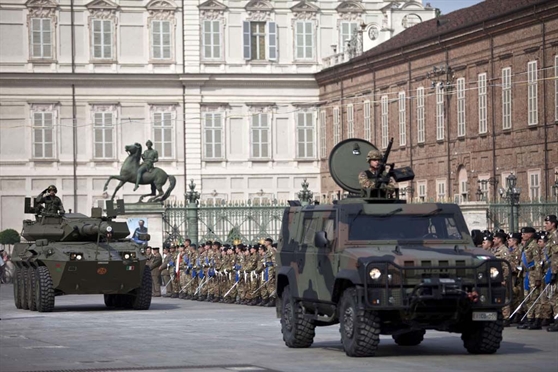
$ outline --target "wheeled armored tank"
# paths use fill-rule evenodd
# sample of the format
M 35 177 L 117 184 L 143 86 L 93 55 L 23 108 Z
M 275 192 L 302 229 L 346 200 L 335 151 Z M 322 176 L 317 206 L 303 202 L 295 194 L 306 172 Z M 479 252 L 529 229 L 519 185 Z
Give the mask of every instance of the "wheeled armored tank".
M 23 221 L 22 237 L 28 242 L 15 244 L 12 259 L 16 267 L 14 279 L 14 299 L 16 308 L 44 312 L 53 311 L 56 296 L 68 294 L 103 294 L 105 303 L 109 307 L 121 307 L 139 310 L 148 310 L 151 304 L 152 280 L 150 269 L 146 264 L 145 248 L 126 238 L 130 233 L 126 223 L 113 221 L 114 217 L 124 213 L 124 202 L 118 199 L 116 208 L 111 201 L 107 202 L 107 215 L 103 217 L 101 208 L 93 208 L 90 217 L 77 213 L 67 213 L 63 215 L 42 214 L 40 207 L 31 206 L 31 198 L 26 198 L 25 213 L 35 213 L 35 219 Z M 142 234 L 140 240 L 149 240 L 149 234 Z
M 281 329 L 285 345 L 294 348 L 309 347 L 313 342 L 316 327 L 340 324 L 341 341 L 347 356 L 374 356 L 380 341 L 380 335 L 391 335 L 397 345 L 414 346 L 422 343 L 426 329 L 459 333 L 467 350 L 475 355 L 495 353 L 501 344 L 503 327 L 502 308 L 511 302 L 511 267 L 506 261 L 497 259 L 486 251 L 475 247 L 459 206 L 454 204 L 434 203 L 408 204 L 400 197 L 397 189 L 387 192 L 388 177 L 379 180 L 379 188 L 362 190 L 358 178 L 360 172 L 367 168 L 366 153 L 377 148 L 368 142 L 358 139 L 348 139 L 338 144 L 330 153 L 329 165 L 332 178 L 349 196 L 331 204 L 305 205 L 293 200 L 284 212 L 277 254 L 277 317 L 281 319 Z M 397 168 L 390 164 L 387 173 L 398 182 L 412 180 L 415 176 L 409 167 Z

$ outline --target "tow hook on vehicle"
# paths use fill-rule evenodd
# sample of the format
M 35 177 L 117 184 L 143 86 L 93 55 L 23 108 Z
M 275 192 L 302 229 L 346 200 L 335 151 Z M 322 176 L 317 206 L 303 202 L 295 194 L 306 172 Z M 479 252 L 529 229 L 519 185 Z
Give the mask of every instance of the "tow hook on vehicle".
M 467 297 L 471 302 L 476 303 L 478 302 L 479 297 L 478 293 L 474 290 L 473 291 L 467 292 Z

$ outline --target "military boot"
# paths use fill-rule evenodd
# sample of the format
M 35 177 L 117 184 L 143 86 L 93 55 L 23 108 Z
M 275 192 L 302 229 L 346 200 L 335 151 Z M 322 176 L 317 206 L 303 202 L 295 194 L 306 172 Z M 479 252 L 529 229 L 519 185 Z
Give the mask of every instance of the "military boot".
M 530 325 L 528 328 L 530 330 L 538 330 L 542 329 L 542 325 L 541 327 L 542 320 L 540 318 L 536 318 Z
M 558 322 L 553 323 L 551 326 L 550 325 L 547 329 L 548 332 L 558 332 Z
M 179 299 L 185 299 L 186 295 L 184 293 L 180 293 L 179 295 Z
M 208 295 L 205 300 L 207 302 L 212 302 L 213 300 L 213 295 Z
M 503 327 L 510 327 L 511 323 L 510 319 L 505 319 L 503 322 Z
M 542 327 L 546 327 L 552 324 L 551 320 L 547 318 L 545 319 L 543 319 L 541 325 Z
M 270 299 L 262 299 L 262 300 L 259 304 L 259 306 L 265 307 L 269 300 Z
M 534 322 L 534 319 L 530 318 L 527 318 L 527 321 L 517 326 L 517 329 L 529 329 L 530 325 Z
M 272 298 L 272 300 L 271 298 L 265 306 L 268 307 L 275 307 L 276 303 L 275 302 L 275 298 Z
M 171 298 L 178 298 L 179 297 L 178 294 L 174 293 L 171 295 Z

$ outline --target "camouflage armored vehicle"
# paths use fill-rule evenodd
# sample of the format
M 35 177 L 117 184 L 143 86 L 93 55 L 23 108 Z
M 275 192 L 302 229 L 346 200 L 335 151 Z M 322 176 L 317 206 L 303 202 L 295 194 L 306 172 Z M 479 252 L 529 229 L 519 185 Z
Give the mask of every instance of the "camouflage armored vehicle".
M 12 259 L 17 268 L 14 278 L 14 299 L 16 308 L 44 312 L 53 311 L 56 296 L 67 294 L 104 294 L 105 304 L 109 307 L 121 307 L 140 310 L 149 309 L 151 302 L 152 280 L 150 270 L 146 263 L 145 249 L 134 242 L 125 238 L 130 234 L 126 223 L 113 221 L 112 218 L 124 211 L 123 200 L 118 200 L 118 208 L 114 208 L 112 201 L 107 203 L 107 216 L 102 216 L 101 208 L 93 208 L 91 217 L 76 213 L 67 213 L 63 215 L 42 214 L 40 209 L 31 205 L 31 198 L 26 198 L 25 213 L 35 213 L 35 220 L 24 220 L 22 235 L 28 242 L 15 244 Z M 148 234 L 144 234 L 141 240 L 149 240 Z
M 391 335 L 399 346 L 413 346 L 422 343 L 426 329 L 460 333 L 466 349 L 472 354 L 488 354 L 496 352 L 502 339 L 503 322 L 501 308 L 510 303 L 510 268 L 507 262 L 496 259 L 484 250 L 475 248 L 461 211 L 457 205 L 437 203 L 409 204 L 399 198 L 397 188 L 392 195 L 374 190 L 360 190 L 358 173 L 366 168 L 366 154 L 375 147 L 364 140 L 350 139 L 338 144 L 332 151 L 329 164 L 332 177 L 349 196 L 331 205 L 302 205 L 294 200 L 284 212 L 277 254 L 277 312 L 285 344 L 292 348 L 309 347 L 313 342 L 316 327 L 340 323 L 341 341 L 347 356 L 374 356 L 382 335 Z M 395 169 L 392 164 L 388 173 L 397 181 L 410 180 L 415 176 L 409 168 Z

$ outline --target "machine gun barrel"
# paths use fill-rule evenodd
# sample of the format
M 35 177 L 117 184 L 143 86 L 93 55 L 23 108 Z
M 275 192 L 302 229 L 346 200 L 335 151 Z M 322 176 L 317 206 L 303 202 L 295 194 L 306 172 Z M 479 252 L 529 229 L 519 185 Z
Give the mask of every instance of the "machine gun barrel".
M 385 171 L 389 155 L 390 154 L 394 139 L 393 137 L 392 137 L 389 142 L 388 146 L 379 165 L 378 171 L 378 175 L 381 176 Z

